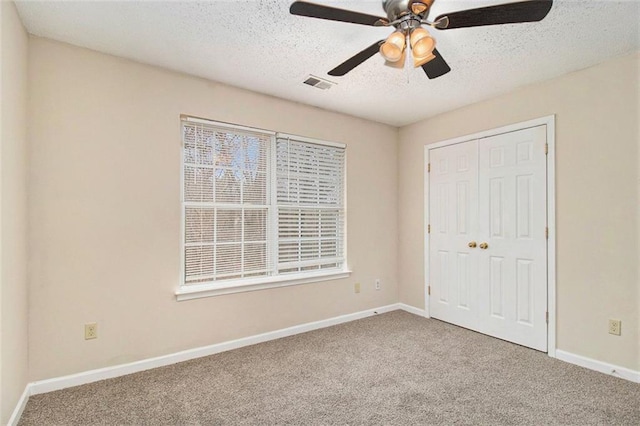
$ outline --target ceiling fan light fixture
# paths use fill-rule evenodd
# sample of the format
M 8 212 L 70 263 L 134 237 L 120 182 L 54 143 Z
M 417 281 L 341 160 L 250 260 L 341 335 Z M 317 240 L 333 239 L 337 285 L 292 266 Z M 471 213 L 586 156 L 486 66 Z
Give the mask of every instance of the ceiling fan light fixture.
M 404 68 L 404 67 L 406 60 L 406 49 L 402 54 L 399 60 L 392 62 L 387 60 L 386 59 L 384 64 L 389 67 L 395 68 L 398 69 Z
M 412 52 L 414 57 L 422 57 L 429 56 L 433 51 L 435 47 L 435 39 L 433 39 L 427 30 L 423 28 L 418 28 L 413 30 L 410 36 L 410 41 Z
M 435 39 L 432 38 L 428 31 L 423 28 L 418 28 L 413 30 L 410 36 L 410 41 L 414 62 L 414 66 L 418 67 L 423 65 L 435 58 L 433 52 L 435 48 Z
M 427 11 L 430 7 L 433 2 L 433 0 L 412 0 L 410 3 L 410 8 L 412 12 L 413 13 L 417 15 L 421 15 Z
M 403 56 L 406 44 L 404 32 L 397 31 L 392 33 L 380 47 L 380 54 L 384 57 L 386 61 L 391 62 L 397 62 L 401 60 Z
M 428 55 L 423 57 L 419 57 L 413 56 L 414 62 L 414 67 L 419 67 L 423 65 L 436 58 L 436 56 L 432 53 Z

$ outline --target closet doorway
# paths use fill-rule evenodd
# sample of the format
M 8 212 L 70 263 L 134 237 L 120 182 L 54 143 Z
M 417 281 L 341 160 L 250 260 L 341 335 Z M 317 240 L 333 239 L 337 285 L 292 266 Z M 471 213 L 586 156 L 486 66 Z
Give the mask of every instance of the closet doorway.
M 545 352 L 556 345 L 549 338 L 555 338 L 550 321 L 555 303 L 554 280 L 549 279 L 556 266 L 550 259 L 554 255 L 552 234 L 553 208 L 553 157 L 553 117 L 542 119 L 425 146 L 425 177 L 426 254 L 426 292 L 428 312 L 431 317 Z

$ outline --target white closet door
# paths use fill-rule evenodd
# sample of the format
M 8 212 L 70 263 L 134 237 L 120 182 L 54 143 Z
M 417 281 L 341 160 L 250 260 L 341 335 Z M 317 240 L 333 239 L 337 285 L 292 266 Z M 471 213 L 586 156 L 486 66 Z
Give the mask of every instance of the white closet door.
M 479 302 L 482 307 L 481 328 L 484 333 L 543 351 L 547 351 L 547 331 L 546 314 L 547 308 L 546 249 L 546 130 L 545 125 L 481 139 L 479 143 L 479 243 L 487 243 L 487 248 L 479 248 Z
M 478 269 L 478 256 L 473 253 L 478 248 L 470 248 L 469 244 L 478 236 L 478 147 L 477 140 L 430 150 L 430 223 L 431 229 L 430 236 L 429 283 L 434 283 L 431 287 L 430 313 L 433 317 L 465 327 L 476 329 L 479 304 L 477 291 Z
M 430 222 L 428 280 L 431 290 L 429 301 L 430 315 L 435 318 L 542 351 L 547 351 L 547 332 L 546 313 L 547 309 L 546 184 L 546 126 L 541 126 L 429 150 L 431 169 L 429 176 L 429 214 Z M 470 247 L 469 243 L 476 243 L 477 247 Z

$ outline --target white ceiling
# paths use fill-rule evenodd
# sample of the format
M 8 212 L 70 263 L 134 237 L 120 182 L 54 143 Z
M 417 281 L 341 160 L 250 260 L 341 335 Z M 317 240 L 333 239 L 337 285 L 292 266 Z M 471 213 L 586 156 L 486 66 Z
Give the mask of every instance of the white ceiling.
M 512 90 L 517 87 L 584 68 L 640 48 L 640 0 L 556 0 L 549 14 L 542 22 L 441 31 L 433 30 L 439 51 L 452 68 L 451 73 L 430 81 L 420 68 L 393 69 L 385 66 L 378 54 L 343 77 L 328 77 L 327 72 L 357 52 L 390 34 L 391 28 L 372 27 L 293 16 L 288 11 L 290 0 L 212 0 L 207 2 L 87 1 L 75 2 L 39 1 L 18 1 L 17 6 L 27 30 L 33 34 L 295 101 L 397 126 L 404 125 Z M 432 19 L 442 13 L 508 2 L 504 0 L 437 0 L 430 15 Z M 384 16 L 381 1 L 347 1 L 313 0 L 318 3 Z M 310 74 L 328 79 L 338 85 L 323 91 L 301 83 Z

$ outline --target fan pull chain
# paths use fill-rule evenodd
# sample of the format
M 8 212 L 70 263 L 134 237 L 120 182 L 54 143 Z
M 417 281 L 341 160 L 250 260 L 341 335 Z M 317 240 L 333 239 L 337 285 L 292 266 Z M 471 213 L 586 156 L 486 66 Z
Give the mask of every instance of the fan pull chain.
M 411 68 L 410 61 L 411 63 L 410 58 L 411 55 L 407 54 L 405 56 L 405 62 L 403 67 L 404 73 L 405 71 L 406 81 L 407 85 L 410 84 L 410 75 L 412 67 Z M 409 47 L 407 47 L 407 50 L 409 50 Z

